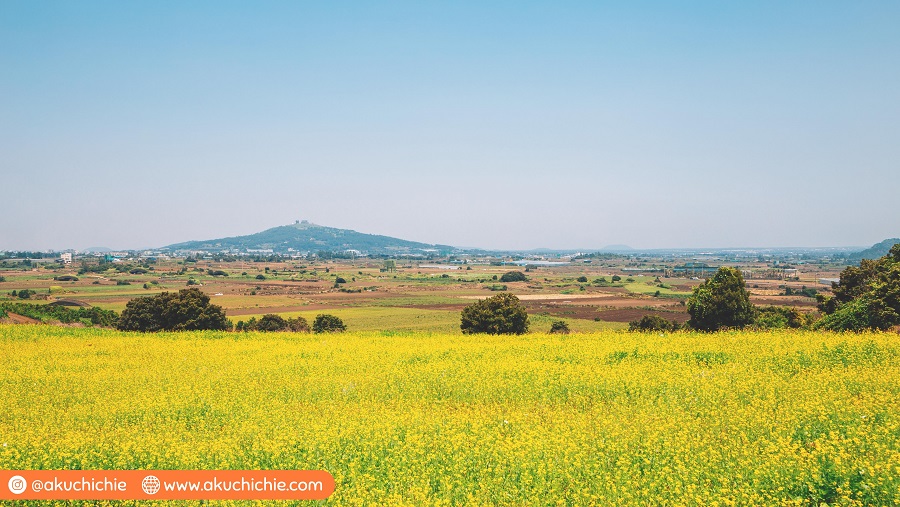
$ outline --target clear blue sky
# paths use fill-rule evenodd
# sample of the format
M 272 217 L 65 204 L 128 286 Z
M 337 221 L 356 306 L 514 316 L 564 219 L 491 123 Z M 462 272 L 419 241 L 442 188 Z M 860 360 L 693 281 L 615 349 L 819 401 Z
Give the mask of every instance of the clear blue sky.
M 120 2 L 0 1 L 0 184 L 3 205 L 0 249 L 136 248 L 250 233 L 303 218 L 319 224 L 428 242 L 489 248 L 598 248 L 612 243 L 642 247 L 701 247 L 869 245 L 900 233 L 900 1 L 609 2 Z

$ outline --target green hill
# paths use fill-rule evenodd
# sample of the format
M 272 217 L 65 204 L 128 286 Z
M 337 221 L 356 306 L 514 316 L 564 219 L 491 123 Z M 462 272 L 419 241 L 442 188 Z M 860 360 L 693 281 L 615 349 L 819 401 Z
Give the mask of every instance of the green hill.
M 900 238 L 890 238 L 892 239 L 887 239 L 865 250 L 851 254 L 848 259 L 852 261 L 858 261 L 862 259 L 877 259 L 887 254 L 894 245 L 900 243 Z
M 342 252 L 348 250 L 356 250 L 362 253 L 373 254 L 419 254 L 437 250 L 443 252 L 455 250 L 455 248 L 447 245 L 435 245 L 404 240 L 387 236 L 367 234 L 349 230 L 322 226 L 303 221 L 289 225 L 276 227 L 250 235 L 199 241 L 191 241 L 166 246 L 163 250 L 175 251 L 182 250 L 192 251 L 199 250 L 211 252 L 233 251 L 244 252 L 251 250 L 271 250 L 275 253 L 304 253 L 324 251 L 333 252 Z

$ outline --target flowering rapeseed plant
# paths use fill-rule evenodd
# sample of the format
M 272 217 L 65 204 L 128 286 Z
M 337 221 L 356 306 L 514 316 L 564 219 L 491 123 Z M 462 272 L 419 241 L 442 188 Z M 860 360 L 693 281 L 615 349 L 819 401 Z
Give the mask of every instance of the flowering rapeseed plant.
M 707 335 L 616 333 L 511 336 L 351 333 L 332 335 L 198 332 L 150 334 L 43 326 L 0 326 L 0 469 L 325 469 L 333 474 L 338 485 L 327 505 L 900 505 L 900 344 L 896 335 L 769 332 L 736 332 Z

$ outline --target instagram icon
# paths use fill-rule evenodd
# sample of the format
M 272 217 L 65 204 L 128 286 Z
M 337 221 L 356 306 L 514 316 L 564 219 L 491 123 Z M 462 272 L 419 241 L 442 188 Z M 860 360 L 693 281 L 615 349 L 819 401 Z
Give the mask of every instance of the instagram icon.
M 23 493 L 27 488 L 27 483 L 25 478 L 21 476 L 17 475 L 10 478 L 8 485 L 10 492 L 17 495 Z

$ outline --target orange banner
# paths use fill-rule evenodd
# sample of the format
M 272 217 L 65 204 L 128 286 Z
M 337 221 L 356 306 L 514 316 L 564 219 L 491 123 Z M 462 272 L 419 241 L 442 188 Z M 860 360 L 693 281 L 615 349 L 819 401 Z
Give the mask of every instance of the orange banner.
M 318 470 L 223 470 L 209 471 L 187 470 L 138 470 L 116 471 L 54 470 L 0 470 L 0 500 L 179 500 L 184 499 L 215 500 L 319 500 L 327 498 L 335 489 L 334 479 L 329 472 Z

